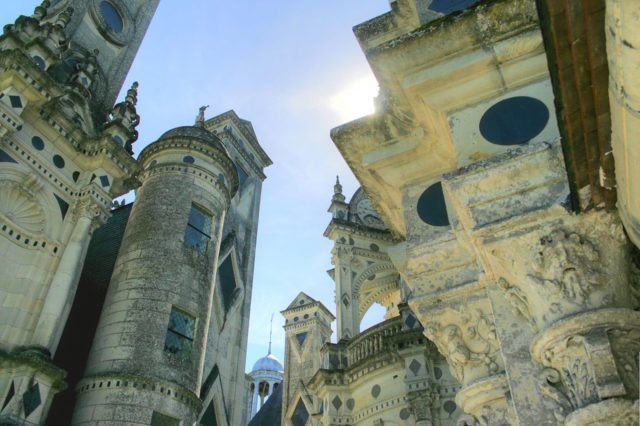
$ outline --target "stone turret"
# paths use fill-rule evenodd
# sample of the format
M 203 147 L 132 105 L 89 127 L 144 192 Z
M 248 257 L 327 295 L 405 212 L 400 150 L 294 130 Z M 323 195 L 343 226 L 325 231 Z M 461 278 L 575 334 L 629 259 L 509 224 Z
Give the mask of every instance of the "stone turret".
M 287 308 L 281 312 L 285 318 L 285 332 L 286 336 L 285 351 L 285 379 L 283 391 L 283 402 L 282 411 L 283 425 L 306 424 L 306 419 L 321 411 L 321 402 L 306 389 L 306 385 L 313 375 L 321 366 L 322 361 L 320 351 L 323 345 L 330 341 L 331 332 L 331 323 L 335 318 L 327 308 L 320 302 L 301 292 Z
M 83 381 L 79 382 L 77 403 L 72 423 L 121 420 L 146 424 L 159 421 L 194 424 L 201 408 L 200 394 L 207 341 L 207 327 L 210 322 L 220 245 L 220 235 L 230 201 L 238 188 L 238 176 L 234 165 L 221 141 L 212 133 L 199 126 L 184 126 L 169 131 L 143 150 L 139 158 L 142 167 L 141 182 L 119 253 Z

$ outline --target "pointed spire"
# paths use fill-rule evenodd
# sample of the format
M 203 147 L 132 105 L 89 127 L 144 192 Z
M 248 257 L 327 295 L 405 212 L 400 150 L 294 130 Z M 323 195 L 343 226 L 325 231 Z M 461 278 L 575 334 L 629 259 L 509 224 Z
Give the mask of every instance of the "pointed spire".
M 268 355 L 272 354 L 271 353 L 272 335 L 273 318 L 274 314 L 272 313 L 271 317 L 270 328 L 270 335 L 269 340 Z
M 125 101 L 134 106 L 137 105 L 137 99 L 139 83 L 137 81 L 132 84 L 131 88 L 127 91 L 127 94 L 125 98 Z
M 204 106 L 202 106 L 199 108 L 199 112 L 196 118 L 196 120 L 195 125 L 199 127 L 205 127 L 204 124 L 205 119 L 204 116 L 205 110 L 210 106 L 208 105 Z
M 340 184 L 339 177 L 340 176 L 336 175 L 336 183 L 334 186 L 334 194 L 342 194 L 342 185 Z
M 345 197 L 342 193 L 342 186 L 339 180 L 339 176 L 337 174 L 336 178 L 336 182 L 334 186 L 334 194 L 332 198 L 332 201 L 336 201 L 343 202 L 345 201 Z

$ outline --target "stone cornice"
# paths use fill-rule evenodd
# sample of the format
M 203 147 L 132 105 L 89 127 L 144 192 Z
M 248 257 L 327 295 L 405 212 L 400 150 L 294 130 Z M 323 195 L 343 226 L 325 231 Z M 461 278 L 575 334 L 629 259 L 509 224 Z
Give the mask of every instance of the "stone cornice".
M 216 162 L 225 169 L 226 174 L 226 178 L 230 184 L 228 188 L 225 184 L 223 185 L 230 199 L 234 196 L 238 189 L 239 185 L 239 179 L 234 164 L 227 154 L 205 142 L 196 139 L 179 136 L 174 136 L 170 137 L 165 137 L 145 147 L 137 159 L 143 167 L 152 155 L 165 150 L 173 150 L 188 149 L 195 150 L 206 155 Z M 186 164 L 180 164 L 181 167 L 186 167 Z M 216 175 L 216 180 L 220 180 Z
M 376 240 L 395 243 L 397 241 L 389 231 L 384 231 L 340 219 L 333 218 L 326 229 L 323 235 L 328 238 L 333 239 L 334 234 L 339 231 L 343 231 L 352 234 L 358 235 Z
M 449 36 L 449 31 L 461 33 L 467 27 L 480 30 L 480 19 L 484 25 L 482 29 L 484 36 L 483 43 L 490 44 L 502 38 L 512 37 L 513 34 L 538 24 L 538 17 L 534 2 L 523 0 L 485 0 L 477 3 L 461 12 L 448 14 L 438 19 L 429 22 L 412 31 L 367 50 L 365 54 L 369 56 L 381 55 L 398 48 L 403 48 L 415 42 L 424 42 L 432 37 L 441 38 L 444 32 Z M 451 52 L 442 49 L 440 54 L 444 57 Z
M 169 396 L 199 411 L 202 407 L 202 402 L 196 394 L 184 386 L 160 378 L 143 376 L 118 372 L 111 373 L 108 372 L 84 378 L 80 381 L 76 387 L 76 391 L 78 394 L 86 392 L 111 390 L 117 392 L 123 388 L 132 387 L 142 392 L 159 393 L 164 397 Z
M 317 307 L 333 320 L 335 317 L 322 303 L 318 301 L 313 302 L 309 303 L 303 305 L 290 308 L 280 311 L 283 315 L 287 314 L 297 313 L 305 311 L 310 308 Z
M 266 166 L 272 165 L 273 163 L 269 156 L 265 152 L 252 132 L 247 129 L 246 126 L 237 115 L 233 109 L 228 111 L 210 119 L 205 122 L 205 126 L 209 128 L 217 126 L 226 120 L 231 120 L 242 133 L 259 156 Z

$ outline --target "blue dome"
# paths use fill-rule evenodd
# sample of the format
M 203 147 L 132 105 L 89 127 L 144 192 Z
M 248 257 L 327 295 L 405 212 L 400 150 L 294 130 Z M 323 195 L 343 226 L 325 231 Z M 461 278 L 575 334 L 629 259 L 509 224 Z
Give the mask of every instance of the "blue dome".
M 281 362 L 272 354 L 268 354 L 268 355 L 257 360 L 252 369 L 252 373 L 253 372 L 260 370 L 274 371 L 281 372 L 283 371 L 283 366 Z

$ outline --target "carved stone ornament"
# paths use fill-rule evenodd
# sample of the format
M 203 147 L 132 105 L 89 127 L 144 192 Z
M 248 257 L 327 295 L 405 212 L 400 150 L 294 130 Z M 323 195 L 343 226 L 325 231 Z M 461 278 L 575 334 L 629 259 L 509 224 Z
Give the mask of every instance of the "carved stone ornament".
M 531 345 L 532 357 L 551 369 L 544 369 L 540 376 L 541 381 L 539 385 L 542 394 L 546 396 L 548 404 L 552 404 L 554 413 L 559 420 L 606 400 L 631 398 L 638 399 L 638 354 L 640 350 L 640 313 L 625 309 L 603 309 L 584 313 L 563 321 L 545 330 L 535 338 Z
M 73 221 L 76 222 L 81 218 L 86 218 L 91 220 L 91 224 L 90 231 L 91 233 L 106 222 L 106 214 L 104 214 L 103 209 L 96 201 L 88 198 L 84 198 L 77 201 L 74 206 L 73 213 Z
M 547 405 L 550 405 L 554 415 L 559 424 L 563 424 L 567 415 L 576 408 L 567 395 L 567 393 L 562 384 L 560 374 L 558 371 L 552 368 L 544 368 L 538 375 L 539 382 L 538 385 L 540 392 L 546 400 Z
M 42 233 L 45 223 L 45 216 L 43 208 L 37 201 L 33 193 L 25 186 L 13 181 L 7 180 L 0 180 L 0 213 L 5 217 L 13 224 L 27 232 L 34 233 Z
M 539 250 L 534 259 L 533 266 L 535 273 L 528 275 L 528 278 L 547 292 L 551 298 L 560 297 L 575 304 L 585 306 L 593 289 L 601 284 L 600 280 L 601 272 L 598 267 L 599 254 L 591 242 L 575 233 L 568 233 L 562 230 L 557 230 L 540 239 Z M 551 302 L 552 310 L 555 303 Z
M 505 426 L 511 424 L 513 424 L 507 420 L 506 411 L 500 410 L 494 410 L 489 406 L 484 406 L 481 414 L 476 416 L 466 413 L 460 416 L 457 421 L 457 426 Z
M 628 328 L 616 328 L 608 331 L 608 336 L 614 358 L 616 362 L 618 373 L 622 381 L 629 396 L 637 398 L 639 394 L 639 384 L 640 376 L 639 365 L 640 343 L 640 329 Z
M 425 335 L 435 343 L 441 353 L 446 357 L 449 362 L 451 372 L 454 377 L 463 384 L 480 377 L 485 377 L 503 370 L 502 361 L 499 351 L 499 346 L 495 330 L 495 326 L 489 317 L 479 309 L 472 312 L 458 312 L 457 317 L 460 321 L 459 325 L 455 324 L 442 325 L 438 322 L 430 322 L 425 327 Z
M 513 286 L 504 278 L 498 278 L 498 286 L 504 291 L 504 296 L 510 304 L 515 314 L 522 317 L 531 325 L 534 330 L 537 328 L 535 319 L 531 314 L 527 297 L 521 289 Z
M 432 414 L 431 410 L 434 403 L 438 400 L 439 396 L 437 392 L 426 390 L 409 393 L 408 397 L 412 412 L 416 421 L 432 420 Z

